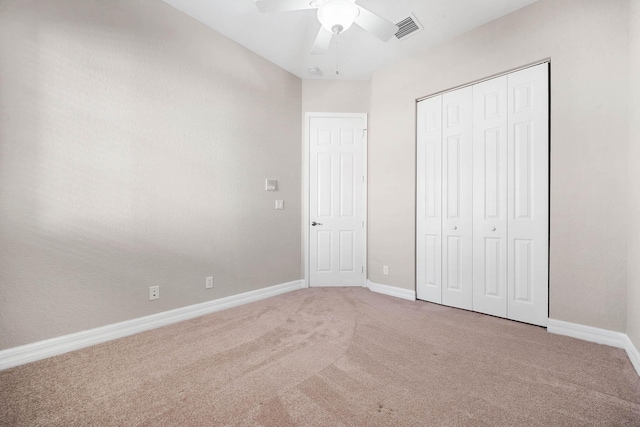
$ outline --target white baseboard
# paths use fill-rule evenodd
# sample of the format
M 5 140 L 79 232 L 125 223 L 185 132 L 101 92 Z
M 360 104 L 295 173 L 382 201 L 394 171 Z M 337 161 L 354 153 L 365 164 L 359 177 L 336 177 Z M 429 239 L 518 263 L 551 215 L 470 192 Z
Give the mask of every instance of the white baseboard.
M 146 331 L 215 312 L 261 300 L 306 287 L 303 279 L 261 289 L 159 313 L 54 338 L 0 351 L 0 370 L 6 369 L 108 341 Z
M 612 346 L 618 348 L 625 348 L 627 335 L 623 333 L 574 323 L 548 318 L 547 327 L 548 332 L 567 336 L 601 344 Z
M 626 344 L 625 349 L 629 357 L 631 362 L 640 377 L 640 353 L 637 347 L 633 343 L 627 335 L 626 340 Z
M 416 295 L 415 291 L 399 288 L 387 285 L 379 284 L 367 280 L 366 287 L 370 289 L 371 291 L 412 301 L 416 301 Z
M 584 325 L 548 318 L 547 331 L 551 333 L 568 336 L 588 341 L 607 345 L 625 350 L 631 362 L 640 377 L 640 354 L 628 336 L 623 333 Z

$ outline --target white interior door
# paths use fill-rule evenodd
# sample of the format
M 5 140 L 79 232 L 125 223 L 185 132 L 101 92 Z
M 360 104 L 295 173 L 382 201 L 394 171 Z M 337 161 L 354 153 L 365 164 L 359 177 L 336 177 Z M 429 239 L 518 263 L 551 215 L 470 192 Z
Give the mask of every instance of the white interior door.
M 548 315 L 548 230 L 549 144 L 549 127 L 548 123 L 549 109 L 548 64 L 544 63 L 508 75 L 508 99 L 509 104 L 508 125 L 508 255 L 509 264 L 508 273 L 508 318 L 538 325 L 546 326 Z
M 473 111 L 474 117 L 473 162 L 473 310 L 501 317 L 507 317 L 507 77 L 503 76 L 480 83 L 473 86 Z
M 365 278 L 364 265 L 364 155 L 366 116 L 354 117 L 312 117 L 308 121 L 309 144 L 309 286 L 363 286 Z
M 417 221 L 416 267 L 417 290 L 417 297 L 423 300 L 438 303 L 442 303 L 441 270 L 441 236 L 442 232 L 441 197 L 441 169 L 442 157 L 441 153 L 442 139 L 442 95 L 419 101 L 417 108 Z
M 442 205 L 443 209 L 442 228 L 442 304 L 467 309 L 472 309 L 472 248 L 473 244 L 472 227 L 472 127 L 473 120 L 472 107 L 472 87 L 467 87 L 443 94 L 442 157 Z

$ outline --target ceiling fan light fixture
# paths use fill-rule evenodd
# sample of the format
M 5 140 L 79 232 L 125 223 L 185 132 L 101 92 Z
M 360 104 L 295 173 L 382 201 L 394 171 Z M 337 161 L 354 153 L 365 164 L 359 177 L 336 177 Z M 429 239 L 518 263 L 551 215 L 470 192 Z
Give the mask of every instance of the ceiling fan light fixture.
M 351 0 L 328 0 L 318 8 L 317 18 L 325 29 L 335 34 L 338 34 L 347 30 L 353 23 L 359 14 L 359 8 Z

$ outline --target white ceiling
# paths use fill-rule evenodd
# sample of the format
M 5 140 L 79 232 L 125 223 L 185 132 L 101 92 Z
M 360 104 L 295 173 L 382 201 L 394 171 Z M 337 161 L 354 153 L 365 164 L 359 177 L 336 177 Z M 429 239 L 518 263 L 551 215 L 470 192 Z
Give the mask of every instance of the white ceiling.
M 310 51 L 320 26 L 316 16 L 316 10 L 308 10 L 268 14 L 259 13 L 254 0 L 162 0 L 299 77 L 305 79 L 317 78 L 369 80 L 373 72 L 401 59 L 440 43 L 537 1 L 529 0 L 357 0 L 357 4 L 366 8 L 392 22 L 396 23 L 413 13 L 424 29 L 402 40 L 392 39 L 385 43 L 356 25 L 333 39 L 329 51 L 323 55 L 311 55 Z M 308 69 L 312 66 L 318 66 L 323 74 L 319 76 L 310 75 Z M 335 73 L 338 60 L 340 75 Z M 335 39 L 339 39 L 339 56 Z

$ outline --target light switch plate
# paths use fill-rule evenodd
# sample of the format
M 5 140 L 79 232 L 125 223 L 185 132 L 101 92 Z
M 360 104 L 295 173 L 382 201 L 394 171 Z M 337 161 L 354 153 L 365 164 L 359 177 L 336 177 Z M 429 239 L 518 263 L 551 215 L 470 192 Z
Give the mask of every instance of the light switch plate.
M 275 209 L 278 210 L 283 210 L 284 208 L 284 201 L 282 200 L 276 200 L 275 203 Z
M 266 191 L 277 191 L 277 180 L 271 179 L 266 179 Z

